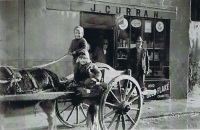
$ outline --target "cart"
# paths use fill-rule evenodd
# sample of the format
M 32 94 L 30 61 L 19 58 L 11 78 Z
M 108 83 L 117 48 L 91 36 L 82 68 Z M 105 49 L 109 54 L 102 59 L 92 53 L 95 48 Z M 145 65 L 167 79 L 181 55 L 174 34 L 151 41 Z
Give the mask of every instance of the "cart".
M 105 83 L 107 87 L 100 87 L 101 85 L 97 86 L 92 89 L 88 89 L 83 87 L 78 87 L 75 89 L 69 89 L 65 92 L 46 92 L 31 94 L 9 95 L 0 96 L 0 101 L 5 101 L 28 100 L 45 100 L 56 99 L 56 116 L 64 125 L 74 127 L 84 125 L 86 120 L 87 114 L 87 108 L 91 103 L 99 105 L 99 112 L 98 110 L 99 118 L 99 122 L 101 129 L 105 130 L 114 129 L 119 130 L 124 129 L 134 129 L 139 121 L 142 109 L 143 100 L 143 96 L 141 93 L 140 87 L 137 81 L 130 75 L 130 71 L 118 71 L 107 65 L 102 63 L 97 63 L 97 65 L 102 72 L 102 78 L 101 83 Z M 68 76 L 73 78 L 73 75 Z
M 102 72 L 102 78 L 101 82 L 106 83 L 108 89 L 96 88 L 92 89 L 88 89 L 83 87 L 78 88 L 76 91 L 71 91 L 73 94 L 69 96 L 63 96 L 58 98 L 56 104 L 56 114 L 58 118 L 64 125 L 69 126 L 77 126 L 84 125 L 86 120 L 87 114 L 86 115 L 88 106 L 92 103 L 99 105 L 99 112 L 98 110 L 99 118 L 99 122 L 102 130 L 117 129 L 119 130 L 124 129 L 134 129 L 139 121 L 142 109 L 143 100 L 143 96 L 141 93 L 140 87 L 137 81 L 131 76 L 130 77 L 131 71 L 118 71 L 107 65 L 102 63 L 95 63 Z

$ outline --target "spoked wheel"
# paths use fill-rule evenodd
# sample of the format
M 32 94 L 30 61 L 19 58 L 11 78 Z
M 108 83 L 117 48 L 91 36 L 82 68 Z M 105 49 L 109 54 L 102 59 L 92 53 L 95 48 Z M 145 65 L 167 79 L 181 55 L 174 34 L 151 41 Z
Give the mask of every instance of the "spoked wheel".
M 56 115 L 59 120 L 65 125 L 69 127 L 73 127 L 83 125 L 85 123 L 87 115 L 87 110 L 89 106 L 87 104 L 80 102 L 82 101 L 78 98 L 74 98 L 76 99 L 57 99 L 56 104 Z
M 137 81 L 132 77 L 128 75 L 120 75 L 111 80 L 108 84 L 108 88 L 104 93 L 102 96 L 101 101 L 99 113 L 99 117 L 101 128 L 104 130 L 125 130 L 134 129 L 137 124 L 138 123 L 140 118 L 143 100 L 141 93 L 140 87 Z

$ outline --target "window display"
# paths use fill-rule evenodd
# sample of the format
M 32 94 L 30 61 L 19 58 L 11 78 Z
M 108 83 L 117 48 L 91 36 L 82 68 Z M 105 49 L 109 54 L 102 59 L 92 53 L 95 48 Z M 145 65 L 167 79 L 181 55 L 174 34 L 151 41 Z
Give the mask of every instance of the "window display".
M 135 41 L 140 35 L 143 39 L 143 48 L 147 49 L 149 58 L 150 69 L 148 75 L 146 75 L 146 78 L 164 78 L 168 79 L 169 77 L 169 24 L 169 20 L 157 19 L 136 18 L 134 17 L 124 17 L 126 18 L 128 22 L 128 26 L 126 29 L 118 31 L 119 35 L 118 33 L 116 48 L 116 69 L 124 70 L 127 69 L 135 69 L 130 67 L 134 64 L 130 53 L 132 49 L 136 47 Z

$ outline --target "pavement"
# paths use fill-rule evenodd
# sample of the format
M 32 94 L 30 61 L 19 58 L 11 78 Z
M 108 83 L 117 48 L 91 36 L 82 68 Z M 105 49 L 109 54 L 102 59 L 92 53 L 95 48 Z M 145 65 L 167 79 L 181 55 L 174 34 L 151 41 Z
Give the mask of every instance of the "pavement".
M 175 99 L 157 100 L 145 101 L 145 105 L 144 103 L 142 110 L 141 118 L 149 118 L 160 117 L 170 115 L 179 114 L 196 113 L 200 113 L 200 94 L 198 95 L 192 96 L 188 96 L 188 98 L 186 99 Z
M 172 99 L 154 100 L 148 100 L 148 98 L 145 99 L 147 100 L 144 100 L 144 105 L 143 103 L 142 109 L 141 118 L 150 118 L 166 116 L 171 115 L 179 114 L 200 113 L 200 88 L 197 84 L 193 89 L 193 91 L 188 93 L 187 98 L 181 99 Z M 152 90 L 149 92 L 153 92 Z M 154 94 L 155 96 L 155 93 Z

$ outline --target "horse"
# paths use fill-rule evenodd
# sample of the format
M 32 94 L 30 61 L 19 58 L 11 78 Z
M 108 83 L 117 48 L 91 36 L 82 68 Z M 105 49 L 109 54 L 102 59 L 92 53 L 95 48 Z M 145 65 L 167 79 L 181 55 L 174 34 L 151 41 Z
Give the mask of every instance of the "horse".
M 57 75 L 49 70 L 42 68 L 22 69 L 14 69 L 10 67 L 0 67 L 0 95 L 9 95 L 24 94 L 28 94 L 42 92 L 46 91 L 50 92 L 63 91 L 65 87 L 61 84 L 59 79 Z M 49 130 L 54 130 L 56 129 L 55 122 L 55 100 L 50 100 L 36 101 L 30 100 L 32 101 L 4 101 L 0 102 L 0 129 L 4 130 L 4 124 L 3 122 L 4 116 L 7 110 L 12 109 L 17 109 L 27 107 L 34 106 L 39 103 L 39 105 L 47 116 L 48 124 L 49 124 L 48 129 Z

